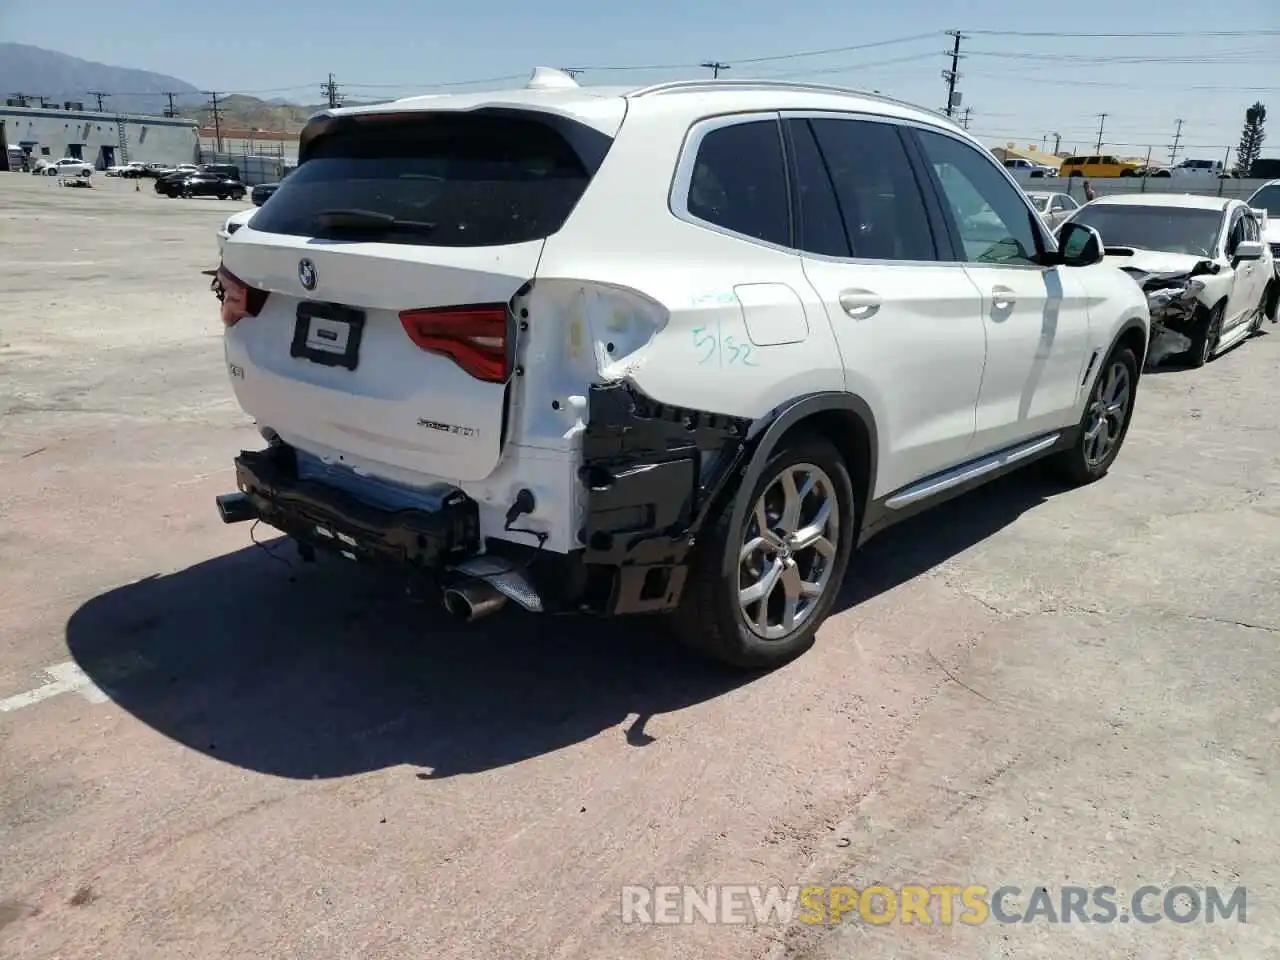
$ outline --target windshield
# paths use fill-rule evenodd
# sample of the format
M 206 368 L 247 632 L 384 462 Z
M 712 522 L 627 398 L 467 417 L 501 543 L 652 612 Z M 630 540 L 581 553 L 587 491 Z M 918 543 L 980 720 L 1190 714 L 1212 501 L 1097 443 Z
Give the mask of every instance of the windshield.
M 1043 212 L 1047 211 L 1050 203 L 1050 196 L 1046 194 L 1030 194 L 1030 199 L 1038 211 Z
M 1280 183 L 1265 186 L 1256 192 L 1250 199 L 1248 203 L 1251 208 L 1266 209 L 1269 217 L 1280 218 Z
M 1083 208 L 1071 219 L 1097 230 L 1106 247 L 1126 247 L 1207 257 L 1214 256 L 1223 217 L 1223 212 L 1212 210 L 1130 205 L 1091 205 Z

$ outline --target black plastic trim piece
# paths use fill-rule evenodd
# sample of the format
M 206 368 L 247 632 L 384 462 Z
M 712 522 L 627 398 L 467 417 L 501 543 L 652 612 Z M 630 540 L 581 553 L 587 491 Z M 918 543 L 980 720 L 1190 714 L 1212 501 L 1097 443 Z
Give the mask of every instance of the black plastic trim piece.
M 843 411 L 857 416 L 866 430 L 868 441 L 868 463 L 850 466 L 864 468 L 867 482 L 865 491 L 855 491 L 861 503 L 868 503 L 874 490 L 878 463 L 878 436 L 875 418 L 868 404 L 858 395 L 840 392 L 822 392 L 799 397 L 777 411 L 771 421 L 751 446 L 750 458 L 736 483 L 736 489 L 749 490 L 757 483 L 769 458 L 783 436 L 792 428 L 807 418 L 828 411 Z M 750 505 L 741 496 L 734 501 L 731 529 L 737 529 L 741 524 Z M 723 573 L 727 576 L 733 574 L 736 561 L 734 557 L 725 555 Z
M 889 508 L 886 503 L 906 487 L 890 492 L 868 503 L 864 513 L 858 541 L 859 548 L 875 535 L 897 524 L 954 498 L 970 492 L 998 478 L 1022 469 L 1039 460 L 1072 447 L 1079 439 L 1079 424 L 1062 431 L 1058 441 L 1037 454 L 1023 458 L 945 490 L 897 509 Z M 913 481 L 912 486 L 920 481 Z
M 244 451 L 235 460 L 238 488 L 248 498 L 258 519 L 308 545 L 410 568 L 434 569 L 455 563 L 480 551 L 478 504 L 455 487 L 442 489 L 437 509 L 384 510 L 365 503 L 341 491 L 314 482 L 298 479 L 295 451 L 281 443 L 256 452 Z M 318 526 L 333 536 L 318 532 Z
M 587 511 L 581 538 L 585 544 L 584 559 L 587 564 L 617 568 L 613 590 L 603 613 L 636 613 L 670 609 L 678 604 L 686 573 L 685 563 L 696 536 L 741 463 L 751 420 L 660 404 L 628 382 L 591 386 L 580 477 L 587 492 Z

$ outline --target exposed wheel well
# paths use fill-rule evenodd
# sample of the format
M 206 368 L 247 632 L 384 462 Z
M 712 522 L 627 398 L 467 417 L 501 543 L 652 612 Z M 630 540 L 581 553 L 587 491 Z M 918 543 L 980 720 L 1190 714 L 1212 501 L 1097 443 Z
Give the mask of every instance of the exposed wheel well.
M 779 440 L 776 449 L 791 441 L 799 434 L 807 433 L 816 434 L 831 442 L 841 454 L 849 471 L 857 501 L 858 523 L 860 527 L 871 493 L 873 454 L 869 429 L 861 417 L 852 411 L 841 409 L 826 409 L 810 414 L 789 427 Z
M 1116 346 L 1125 346 L 1132 350 L 1138 361 L 1138 367 L 1140 371 L 1145 363 L 1146 354 L 1148 347 L 1148 342 L 1141 329 L 1135 327 L 1123 332 Z

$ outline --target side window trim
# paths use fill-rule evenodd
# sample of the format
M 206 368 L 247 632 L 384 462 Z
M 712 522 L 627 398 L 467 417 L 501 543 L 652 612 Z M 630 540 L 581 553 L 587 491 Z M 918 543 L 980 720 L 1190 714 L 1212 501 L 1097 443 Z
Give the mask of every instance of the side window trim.
M 893 260 L 885 261 L 854 257 L 832 257 L 820 254 L 807 253 L 803 254 L 841 262 L 888 263 L 899 265 L 961 262 L 964 258 L 957 255 L 958 247 L 946 221 L 931 173 L 911 131 L 914 125 L 910 120 L 854 111 L 795 109 L 780 111 L 779 116 L 785 130 L 786 121 L 805 121 L 817 119 L 851 120 L 880 124 L 893 127 L 907 155 L 912 174 L 924 204 L 931 242 L 935 252 L 935 260 Z M 791 164 L 792 152 L 788 141 L 788 178 L 789 190 L 797 174 Z M 799 235 L 793 225 L 793 239 Z
M 777 110 L 767 110 L 724 114 L 703 118 L 693 123 L 685 135 L 673 175 L 668 202 L 669 211 L 678 219 L 716 233 L 755 244 L 768 249 L 796 253 L 792 245 L 796 242 L 796 211 L 791 187 L 790 158 L 780 114 Z M 781 245 L 733 230 L 701 218 L 690 212 L 688 205 L 693 176 L 699 150 L 703 141 L 710 133 L 732 126 L 761 121 L 772 121 L 778 138 L 784 167 L 783 188 L 786 192 L 789 245 Z

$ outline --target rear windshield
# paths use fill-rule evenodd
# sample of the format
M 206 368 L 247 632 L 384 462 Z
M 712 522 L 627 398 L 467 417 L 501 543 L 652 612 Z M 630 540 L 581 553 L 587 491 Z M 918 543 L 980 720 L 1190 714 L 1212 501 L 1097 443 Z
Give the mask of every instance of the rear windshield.
M 288 235 L 450 247 L 506 245 L 543 239 L 560 229 L 592 178 L 580 157 L 560 133 L 536 119 L 469 114 L 425 113 L 418 117 L 356 122 L 318 137 L 310 146 L 303 162 L 283 181 L 255 219 L 255 230 Z

